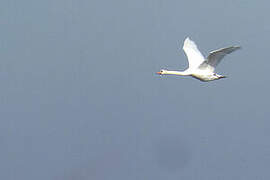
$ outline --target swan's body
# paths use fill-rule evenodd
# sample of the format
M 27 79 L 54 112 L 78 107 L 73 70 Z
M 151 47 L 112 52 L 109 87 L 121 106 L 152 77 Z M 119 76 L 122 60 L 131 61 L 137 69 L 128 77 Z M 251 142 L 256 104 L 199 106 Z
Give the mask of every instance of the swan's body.
M 191 76 L 202 81 L 210 81 L 227 77 L 225 76 L 219 75 L 214 72 L 214 71 L 216 67 L 225 55 L 229 54 L 236 50 L 240 48 L 239 46 L 233 46 L 216 50 L 211 52 L 210 53 L 206 59 L 204 57 L 198 49 L 195 43 L 187 37 L 184 42 L 184 44 L 183 49 L 188 59 L 189 64 L 189 68 L 184 71 L 175 71 L 163 70 L 163 69 L 159 72 L 157 72 L 158 74 L 163 75 L 170 74 L 174 75 L 187 76 Z

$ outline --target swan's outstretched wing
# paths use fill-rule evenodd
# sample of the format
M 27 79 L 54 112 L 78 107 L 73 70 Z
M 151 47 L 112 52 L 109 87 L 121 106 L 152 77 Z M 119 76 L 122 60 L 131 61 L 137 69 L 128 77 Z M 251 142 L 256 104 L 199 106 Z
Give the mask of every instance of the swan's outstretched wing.
M 207 58 L 206 63 L 211 66 L 215 68 L 220 62 L 225 55 L 229 54 L 238 49 L 240 49 L 240 47 L 238 46 L 231 46 L 233 47 L 229 47 L 220 49 L 210 52 L 209 56 Z
M 189 68 L 191 68 L 191 69 L 199 67 L 199 65 L 203 63 L 205 60 L 203 56 L 199 50 L 198 49 L 195 43 L 196 42 L 194 42 L 187 37 L 184 42 L 184 44 L 183 49 L 188 59 L 189 64 Z

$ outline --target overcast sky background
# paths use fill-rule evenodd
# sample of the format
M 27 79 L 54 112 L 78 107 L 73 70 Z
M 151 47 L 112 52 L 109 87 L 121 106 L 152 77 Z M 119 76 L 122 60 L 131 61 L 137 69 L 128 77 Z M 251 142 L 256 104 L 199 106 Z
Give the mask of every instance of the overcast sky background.
M 48 0 L 44 1 L 30 0 L 1 0 L 0 5 L 0 115 L 0 179 L 11 180 L 19 179 L 36 180 L 158 180 L 196 180 L 223 179 L 239 180 L 270 179 L 270 158 L 269 83 L 270 1 L 226 0 L 222 1 L 210 0 L 197 1 L 193 0 L 182 1 L 176 0 L 115 0 L 111 1 L 97 0 Z M 194 40 L 205 56 L 212 50 L 231 45 L 241 45 L 242 49 L 227 56 L 217 68 L 217 72 L 230 78 L 206 83 L 187 77 L 159 77 L 154 73 L 163 68 L 183 71 L 187 66 L 187 61 L 182 49 L 183 41 L 188 36 Z

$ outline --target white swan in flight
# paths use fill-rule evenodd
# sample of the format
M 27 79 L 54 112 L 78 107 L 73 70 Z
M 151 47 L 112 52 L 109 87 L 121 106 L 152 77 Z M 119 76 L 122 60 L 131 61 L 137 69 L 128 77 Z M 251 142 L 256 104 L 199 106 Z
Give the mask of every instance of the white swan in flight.
M 202 81 L 210 81 L 219 79 L 227 77 L 215 73 L 214 71 L 216 67 L 220 62 L 224 56 L 231 53 L 236 50 L 241 48 L 238 46 L 233 46 L 225 48 L 223 48 L 210 52 L 210 53 L 206 59 L 204 57 L 198 49 L 195 43 L 187 37 L 184 42 L 184 44 L 183 49 L 188 59 L 189 64 L 189 68 L 184 71 L 171 71 L 162 69 L 161 71 L 156 74 L 163 75 L 171 74 L 174 75 L 187 76 L 191 76 Z

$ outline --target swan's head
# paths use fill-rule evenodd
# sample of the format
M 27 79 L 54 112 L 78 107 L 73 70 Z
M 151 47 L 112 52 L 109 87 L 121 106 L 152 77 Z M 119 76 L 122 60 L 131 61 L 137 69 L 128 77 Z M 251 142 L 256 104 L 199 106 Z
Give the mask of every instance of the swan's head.
M 158 72 L 157 73 L 157 74 L 162 75 L 166 74 L 167 70 L 162 69 Z

